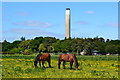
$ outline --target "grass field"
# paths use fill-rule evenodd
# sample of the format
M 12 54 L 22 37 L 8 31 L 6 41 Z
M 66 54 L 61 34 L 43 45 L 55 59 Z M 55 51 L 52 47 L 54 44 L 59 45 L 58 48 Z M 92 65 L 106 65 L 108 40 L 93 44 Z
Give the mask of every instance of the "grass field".
M 35 69 L 33 65 L 33 62 L 36 56 L 37 55 L 2 55 L 2 59 L 0 59 L 2 62 L 2 77 L 5 78 L 118 78 L 118 74 L 119 70 L 118 69 L 120 66 L 120 64 L 118 64 L 118 56 L 110 56 L 112 55 L 106 56 L 77 56 L 78 60 L 79 65 L 80 63 L 79 70 L 70 70 L 69 67 L 69 63 L 66 63 L 66 69 L 63 69 L 62 64 L 60 69 L 57 68 L 58 60 L 57 62 L 58 56 L 56 55 L 52 55 L 51 64 L 53 68 L 44 68 L 40 67 Z M 46 67 L 48 67 L 47 62 L 45 64 Z M 74 69 L 74 66 L 73 67 Z

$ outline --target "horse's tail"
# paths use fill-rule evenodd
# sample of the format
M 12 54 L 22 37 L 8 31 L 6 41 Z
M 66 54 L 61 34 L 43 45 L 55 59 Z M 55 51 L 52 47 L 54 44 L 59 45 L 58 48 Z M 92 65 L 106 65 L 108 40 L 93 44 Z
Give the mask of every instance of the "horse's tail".
M 37 64 L 39 60 L 39 58 L 41 54 L 38 54 L 35 59 L 34 63 L 35 69 L 37 66 Z

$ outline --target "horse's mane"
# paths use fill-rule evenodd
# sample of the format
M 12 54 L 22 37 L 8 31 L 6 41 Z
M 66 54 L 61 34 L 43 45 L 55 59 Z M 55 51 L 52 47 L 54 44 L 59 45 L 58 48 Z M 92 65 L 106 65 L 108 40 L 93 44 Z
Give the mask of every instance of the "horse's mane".
M 38 61 L 40 56 L 43 54 L 40 53 L 36 56 L 35 61 Z

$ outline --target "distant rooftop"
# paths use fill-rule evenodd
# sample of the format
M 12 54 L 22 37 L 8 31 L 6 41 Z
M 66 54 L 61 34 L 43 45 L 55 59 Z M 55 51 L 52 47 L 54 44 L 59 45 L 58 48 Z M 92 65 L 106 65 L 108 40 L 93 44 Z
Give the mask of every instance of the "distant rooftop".
M 66 8 L 66 10 L 70 10 L 70 8 Z

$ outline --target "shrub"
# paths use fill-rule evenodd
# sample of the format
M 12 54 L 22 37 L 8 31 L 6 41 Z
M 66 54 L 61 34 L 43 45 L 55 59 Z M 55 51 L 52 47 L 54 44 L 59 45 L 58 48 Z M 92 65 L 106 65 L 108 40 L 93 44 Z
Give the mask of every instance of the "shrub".
M 21 71 L 22 70 L 20 66 L 18 66 L 13 69 L 16 71 Z
M 29 73 L 33 71 L 32 70 L 31 68 L 27 68 L 25 71 L 25 73 Z
M 43 72 L 46 70 L 44 67 L 39 67 L 34 69 L 36 70 L 34 71 Z
M 14 48 L 10 50 L 10 53 L 20 53 L 21 50 L 22 52 L 22 48 Z
M 28 55 L 32 53 L 32 50 L 30 49 L 25 49 L 23 54 L 26 55 Z

